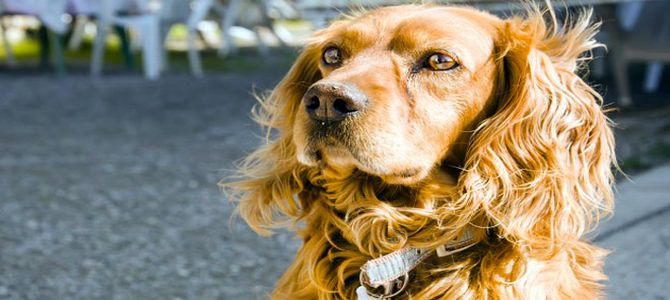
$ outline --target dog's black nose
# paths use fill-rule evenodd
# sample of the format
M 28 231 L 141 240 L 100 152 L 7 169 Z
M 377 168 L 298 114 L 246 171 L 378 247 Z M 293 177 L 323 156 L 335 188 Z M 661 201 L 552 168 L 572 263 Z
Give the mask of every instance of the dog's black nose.
M 364 109 L 368 103 L 367 97 L 359 90 L 356 87 L 349 84 L 333 82 L 319 82 L 311 86 L 305 94 L 303 100 L 306 110 L 310 117 L 314 120 L 322 122 L 330 122 L 339 121 Z

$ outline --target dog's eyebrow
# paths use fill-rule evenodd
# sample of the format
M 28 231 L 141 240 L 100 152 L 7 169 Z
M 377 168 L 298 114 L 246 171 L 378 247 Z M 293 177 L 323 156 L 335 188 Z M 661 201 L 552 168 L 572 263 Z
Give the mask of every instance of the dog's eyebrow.
M 389 42 L 389 48 L 396 50 L 401 50 L 410 51 L 418 49 L 424 49 L 428 46 L 431 45 L 438 48 L 453 48 L 462 44 L 463 36 L 458 31 L 445 28 L 438 28 L 434 26 L 429 27 L 420 23 L 418 24 L 411 24 L 398 26 Z
M 324 45 L 329 44 L 336 44 L 351 51 L 355 51 L 372 46 L 378 38 L 378 32 L 375 28 L 366 24 L 357 24 L 355 23 L 350 25 L 341 27 L 329 32 L 326 32 L 323 37 Z

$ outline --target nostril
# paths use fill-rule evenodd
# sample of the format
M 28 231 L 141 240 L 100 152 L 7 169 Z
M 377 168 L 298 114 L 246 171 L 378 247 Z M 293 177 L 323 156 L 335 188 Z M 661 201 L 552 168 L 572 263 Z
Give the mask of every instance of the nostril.
M 320 104 L 319 98 L 315 96 L 313 96 L 307 101 L 306 108 L 309 110 L 315 110 L 319 108 Z
M 346 101 L 342 99 L 336 99 L 333 103 L 333 109 L 337 112 L 343 114 L 344 114 L 357 111 L 357 109 L 350 107 Z

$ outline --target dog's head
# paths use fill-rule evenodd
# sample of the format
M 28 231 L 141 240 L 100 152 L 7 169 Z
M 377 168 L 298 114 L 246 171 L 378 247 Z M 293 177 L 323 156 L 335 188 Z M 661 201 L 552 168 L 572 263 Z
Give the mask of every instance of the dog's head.
M 494 109 L 502 75 L 496 55 L 496 19 L 490 15 L 467 9 L 458 8 L 401 6 L 383 9 L 349 20 L 337 22 L 315 36 L 299 63 L 306 59 L 312 62 L 297 68 L 313 67 L 318 76 L 307 81 L 310 85 L 304 93 L 299 93 L 300 101 L 293 126 L 293 139 L 299 162 L 314 167 L 321 163 L 335 167 L 354 167 L 364 172 L 381 177 L 388 183 L 411 184 L 422 180 L 445 159 L 462 159 L 468 137 L 480 122 Z
M 314 200 L 300 196 L 309 183 L 305 174 L 326 168 L 337 170 L 341 174 L 363 173 L 385 185 L 420 186 L 439 170 L 450 166 L 457 170 L 456 194 L 443 201 L 413 203 L 423 212 L 404 216 L 419 224 L 426 224 L 412 218 L 428 218 L 444 228 L 457 227 L 483 215 L 488 225 L 499 228 L 499 235 L 510 240 L 527 241 L 530 246 L 544 247 L 558 240 L 581 236 L 598 212 L 609 207 L 613 138 L 600 105 L 600 98 L 577 74 L 581 55 L 596 45 L 592 39 L 595 32 L 586 14 L 560 29 L 552 13 L 549 18 L 554 24 L 546 25 L 546 15 L 533 8 L 527 16 L 504 20 L 470 8 L 415 5 L 379 9 L 336 22 L 310 40 L 288 74 L 261 106 L 258 121 L 278 131 L 278 136 L 253 153 L 240 168 L 243 179 L 232 185 L 240 192 L 240 211 L 251 226 L 260 231 L 276 223 L 277 211 L 294 219 L 306 216 Z M 400 218 L 393 214 L 379 214 L 389 222 Z

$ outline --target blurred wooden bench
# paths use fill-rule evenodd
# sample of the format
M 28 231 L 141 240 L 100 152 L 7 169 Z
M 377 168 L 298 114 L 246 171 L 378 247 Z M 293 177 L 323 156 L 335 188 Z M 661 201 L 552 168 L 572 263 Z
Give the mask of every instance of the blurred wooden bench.
M 624 10 L 623 14 L 628 12 L 636 14 L 628 26 L 621 24 L 621 11 L 617 17 L 617 11 L 612 8 L 599 12 L 604 19 L 613 20 L 605 23 L 603 28 L 606 32 L 605 41 L 610 52 L 610 62 L 619 95 L 618 104 L 623 107 L 633 105 L 630 89 L 630 81 L 628 69 L 629 65 L 634 62 L 648 62 L 647 71 L 645 75 L 645 90 L 650 93 L 657 89 L 664 63 L 670 62 L 670 19 L 667 15 L 670 11 L 670 1 L 643 1 L 630 4 L 639 5 L 633 12 Z

